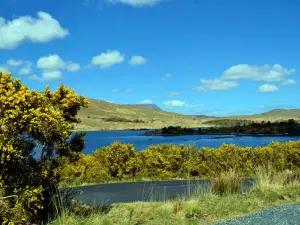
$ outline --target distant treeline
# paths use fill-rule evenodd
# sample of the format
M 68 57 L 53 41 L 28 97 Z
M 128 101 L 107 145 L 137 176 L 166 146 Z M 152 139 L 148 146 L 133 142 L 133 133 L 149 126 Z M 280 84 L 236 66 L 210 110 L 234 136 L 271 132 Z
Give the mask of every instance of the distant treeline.
M 234 126 L 214 127 L 203 129 L 182 128 L 178 126 L 176 127 L 170 126 L 158 130 L 148 131 L 143 134 L 147 136 L 156 135 L 190 135 L 213 134 L 223 134 L 246 135 L 300 135 L 300 124 L 296 121 L 292 119 L 286 121 L 276 122 L 270 123 L 272 122 L 260 122 L 262 123 L 253 122 L 249 123 L 244 121 L 243 124 L 238 123 Z
M 242 177 L 249 177 L 253 176 L 255 172 L 255 168 L 261 167 L 269 167 L 274 171 L 292 170 L 300 173 L 300 141 L 291 141 L 286 143 L 274 142 L 265 147 L 241 147 L 233 145 L 224 144 L 218 148 L 213 148 L 203 147 L 198 150 L 195 145 L 185 146 L 180 146 L 163 144 L 159 145 L 151 146 L 144 150 L 137 152 L 132 144 L 123 144 L 116 142 L 109 146 L 101 148 L 90 155 L 80 154 L 77 161 L 73 161 L 67 158 L 60 159 L 60 167 L 57 171 L 61 177 L 62 184 L 70 184 L 95 183 L 113 180 L 152 179 L 196 178 L 208 178 L 233 169 L 238 172 Z
M 244 125 L 248 125 L 254 122 L 255 121 L 249 120 L 247 120 L 243 119 L 245 120 L 235 119 L 217 119 L 213 120 L 206 121 L 202 124 L 210 125 L 225 126 L 231 126 Z
M 145 121 L 138 119 L 129 119 L 121 117 L 115 117 L 117 116 L 111 117 L 106 117 L 90 116 L 91 115 L 87 116 L 88 118 L 93 119 L 101 119 L 106 122 L 115 122 L 132 123 L 145 123 Z

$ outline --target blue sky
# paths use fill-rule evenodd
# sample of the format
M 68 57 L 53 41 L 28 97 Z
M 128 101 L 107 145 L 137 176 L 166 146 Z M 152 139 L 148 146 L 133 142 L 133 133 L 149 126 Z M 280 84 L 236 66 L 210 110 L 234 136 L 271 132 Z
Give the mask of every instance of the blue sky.
M 299 74 L 300 68 L 300 4 L 299 0 L 165 0 L 5 0 L 1 0 L 0 24 L 0 70 L 13 72 L 14 76 L 18 77 L 32 89 L 41 90 L 48 84 L 54 89 L 61 83 L 75 89 L 76 92 L 87 97 L 121 104 L 134 103 L 155 103 L 164 110 L 187 114 L 202 114 L 220 116 L 260 113 L 275 108 L 300 108 Z

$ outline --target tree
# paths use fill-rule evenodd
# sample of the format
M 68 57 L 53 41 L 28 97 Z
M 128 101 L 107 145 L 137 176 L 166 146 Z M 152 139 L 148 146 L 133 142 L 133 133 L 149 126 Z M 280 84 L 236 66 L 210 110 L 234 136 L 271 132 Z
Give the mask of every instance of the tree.
M 11 199 L 10 203 L 12 208 L 19 208 L 22 212 L 24 220 L 34 222 L 40 221 L 49 216 L 53 207 L 51 200 L 56 186 L 59 181 L 59 177 L 55 171 L 59 164 L 59 158 L 62 156 L 75 158 L 77 153 L 81 151 L 84 146 L 83 133 L 73 134 L 74 124 L 81 122 L 76 116 L 81 107 L 87 107 L 88 102 L 85 98 L 74 93 L 74 90 L 70 90 L 62 84 L 55 92 L 51 92 L 48 85 L 43 93 L 30 89 L 21 83 L 20 79 L 13 78 L 10 73 L 0 73 L 0 187 L 4 192 L 4 196 L 18 196 Z M 0 218 L 0 223 L 10 220 L 8 218 Z M 40 151 L 35 148 L 39 147 Z

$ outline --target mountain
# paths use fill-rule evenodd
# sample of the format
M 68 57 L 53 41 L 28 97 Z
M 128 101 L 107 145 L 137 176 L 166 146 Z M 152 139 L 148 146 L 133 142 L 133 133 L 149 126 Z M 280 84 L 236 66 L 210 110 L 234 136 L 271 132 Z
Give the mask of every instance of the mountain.
M 202 115 L 195 115 L 195 117 L 204 118 L 218 118 L 216 116 L 212 116 Z
M 81 130 L 85 131 L 94 130 L 113 130 L 136 129 L 140 129 L 144 128 L 151 129 L 161 128 L 167 126 L 197 127 L 200 127 L 204 119 L 189 115 L 184 115 L 170 112 L 166 112 L 162 110 L 154 109 L 142 108 L 129 105 L 123 105 L 111 103 L 99 100 L 92 99 L 88 99 L 90 103 L 88 108 L 81 109 L 78 114 L 78 116 L 81 120 L 81 124 L 75 125 L 75 130 Z
M 263 116 L 280 117 L 300 117 L 300 109 L 275 109 L 270 111 L 269 111 L 262 114 Z
M 127 106 L 131 106 L 136 108 L 140 108 L 149 109 L 158 110 L 162 111 L 162 109 L 160 109 L 157 105 L 153 104 L 126 104 Z

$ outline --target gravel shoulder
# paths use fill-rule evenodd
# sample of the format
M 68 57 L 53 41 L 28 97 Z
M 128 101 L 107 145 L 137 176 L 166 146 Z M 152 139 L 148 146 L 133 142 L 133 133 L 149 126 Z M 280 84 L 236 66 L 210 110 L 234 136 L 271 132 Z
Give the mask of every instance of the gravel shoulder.
M 299 203 L 291 205 L 276 207 L 269 208 L 257 213 L 235 219 L 230 220 L 217 223 L 214 225 L 300 225 L 300 203 Z

